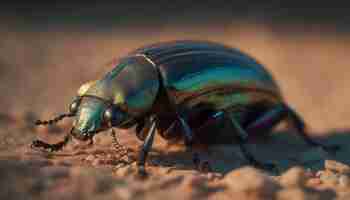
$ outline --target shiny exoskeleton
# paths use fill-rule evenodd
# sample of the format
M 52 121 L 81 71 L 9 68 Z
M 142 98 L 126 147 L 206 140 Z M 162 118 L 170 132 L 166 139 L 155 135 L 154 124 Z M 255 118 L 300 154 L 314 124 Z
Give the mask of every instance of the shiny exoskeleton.
M 206 161 L 201 158 L 201 154 L 194 148 L 196 144 L 212 144 L 217 138 L 216 132 L 209 133 L 204 130 L 212 126 L 229 123 L 234 131 L 230 131 L 225 134 L 238 139 L 243 153 L 252 164 L 262 167 L 270 167 L 265 163 L 261 163 L 254 158 L 246 146 L 250 134 L 259 134 L 268 133 L 276 124 L 285 119 L 293 123 L 305 141 L 312 145 L 320 145 L 328 151 L 337 149 L 334 147 L 328 147 L 311 140 L 305 133 L 303 120 L 284 101 L 279 88 L 267 70 L 251 57 L 235 49 L 217 43 L 200 41 L 173 41 L 148 46 L 135 50 L 119 60 L 112 70 L 100 79 L 86 83 L 78 90 L 78 94 L 70 107 L 70 112 L 50 121 L 39 121 L 38 124 L 50 124 L 56 122 L 66 116 L 75 117 L 74 125 L 70 133 L 74 137 L 83 140 L 91 139 L 98 132 L 115 127 L 122 128 L 129 128 L 136 125 L 136 134 L 138 138 L 144 141 L 139 157 L 138 164 L 140 173 L 145 172 L 144 166 L 148 153 L 151 149 L 156 131 L 165 139 L 175 141 L 183 141 L 188 149 L 192 152 L 195 164 L 202 170 L 209 165 Z M 46 148 L 52 150 L 59 150 L 68 142 L 69 134 L 63 142 L 55 144 L 48 144 L 38 140 L 33 142 L 33 146 Z

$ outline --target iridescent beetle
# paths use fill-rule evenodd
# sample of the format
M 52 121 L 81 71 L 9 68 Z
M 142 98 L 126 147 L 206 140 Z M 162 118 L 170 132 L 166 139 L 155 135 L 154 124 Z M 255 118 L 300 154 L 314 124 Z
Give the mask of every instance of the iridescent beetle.
M 310 139 L 305 133 L 303 120 L 284 101 L 278 87 L 269 73 L 258 63 L 254 59 L 235 49 L 217 43 L 200 41 L 174 41 L 147 46 L 136 50 L 119 60 L 114 68 L 101 79 L 87 83 L 81 86 L 75 99 L 70 106 L 69 113 L 61 115 L 49 121 L 38 121 L 37 124 L 52 124 L 66 117 L 76 117 L 70 133 L 66 136 L 64 141 L 56 144 L 48 144 L 39 140 L 33 141 L 32 146 L 58 151 L 68 142 L 71 136 L 81 140 L 91 140 L 96 133 L 109 129 L 113 132 L 113 127 L 122 128 L 129 128 L 136 125 L 136 136 L 144 142 L 138 158 L 138 168 L 140 173 L 145 173 L 145 163 L 148 153 L 151 149 L 156 131 L 166 140 L 183 141 L 188 149 L 193 153 L 193 160 L 200 171 L 208 166 L 208 161 L 202 159 L 200 151 L 193 148 L 196 143 L 209 144 L 217 137 L 216 132 L 208 133 L 201 131 L 215 124 L 219 124 L 224 121 L 230 123 L 234 131 L 226 134 L 237 138 L 242 152 L 250 163 L 258 167 L 271 168 L 270 164 L 260 162 L 250 153 L 246 145 L 250 134 L 264 134 L 270 132 L 275 125 L 285 119 L 290 120 L 308 144 L 320 146 L 328 151 L 335 151 L 338 146 L 325 146 Z

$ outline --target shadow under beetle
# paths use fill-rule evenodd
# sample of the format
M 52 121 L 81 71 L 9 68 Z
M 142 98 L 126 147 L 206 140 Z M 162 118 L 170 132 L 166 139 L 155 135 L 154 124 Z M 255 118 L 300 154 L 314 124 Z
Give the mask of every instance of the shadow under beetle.
M 274 126 L 283 120 L 289 120 L 295 127 L 308 144 L 321 146 L 327 151 L 335 151 L 338 146 L 325 146 L 310 139 L 305 132 L 303 121 L 293 109 L 287 105 L 283 99 L 279 88 L 269 73 L 254 59 L 235 49 L 214 42 L 186 41 L 174 41 L 156 44 L 137 49 L 119 60 L 112 70 L 101 79 L 83 84 L 78 91 L 78 95 L 71 103 L 68 114 L 63 114 L 49 121 L 37 121 L 37 125 L 45 125 L 57 122 L 65 117 L 75 117 L 72 129 L 62 142 L 51 145 L 39 140 L 34 140 L 31 147 L 39 147 L 53 151 L 61 150 L 72 136 L 80 140 L 92 140 L 93 136 L 99 132 L 109 129 L 113 132 L 113 127 L 125 129 L 136 125 L 136 136 L 144 142 L 138 158 L 138 169 L 140 174 L 145 174 L 145 164 L 148 153 L 151 149 L 156 131 L 165 139 L 184 142 L 187 149 L 193 153 L 193 161 L 200 171 L 209 167 L 207 160 L 202 159 L 200 152 L 195 147 L 195 143 L 211 144 L 206 138 L 215 137 L 215 132 L 205 134 L 197 130 L 203 130 L 212 125 L 225 121 L 231 124 L 234 132 L 227 132 L 238 139 L 242 152 L 250 163 L 258 167 L 271 168 L 271 164 L 263 163 L 254 158 L 246 144 L 250 134 L 268 134 Z

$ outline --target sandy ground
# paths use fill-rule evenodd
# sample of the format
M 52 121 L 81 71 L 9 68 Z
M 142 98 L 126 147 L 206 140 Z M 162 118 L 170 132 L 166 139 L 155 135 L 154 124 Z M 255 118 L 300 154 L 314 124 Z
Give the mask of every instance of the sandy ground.
M 2 30 L 0 44 L 0 85 L 2 106 L 0 110 L 0 199 L 194 199 L 350 199 L 349 141 L 350 137 L 348 122 L 350 109 L 347 92 L 350 72 L 347 68 L 350 63 L 347 53 L 350 48 L 350 42 L 346 35 L 331 33 L 324 33 L 319 30 L 293 32 L 293 28 L 287 29 L 270 28 L 258 25 L 244 26 L 237 24 L 229 24 L 219 27 L 182 27 L 180 32 L 176 27 L 157 27 L 151 30 L 116 30 L 105 32 L 85 32 L 77 30 L 52 31 L 44 32 Z M 212 173 L 204 174 L 197 171 L 191 161 L 191 156 L 181 147 L 168 147 L 165 142 L 158 138 L 147 165 L 149 176 L 145 181 L 136 177 L 135 164 L 125 166 L 113 159 L 115 154 L 111 144 L 111 139 L 107 133 L 102 133 L 95 138 L 95 145 L 87 149 L 71 144 L 61 152 L 51 154 L 29 149 L 30 141 L 38 137 L 52 143 L 59 140 L 72 124 L 69 120 L 64 120 L 58 127 L 42 128 L 33 126 L 33 122 L 38 118 L 45 119 L 66 110 L 78 87 L 86 81 L 98 78 L 111 69 L 107 64 L 112 58 L 122 56 L 131 50 L 144 44 L 175 39 L 206 39 L 220 42 L 239 48 L 255 57 L 268 68 L 281 86 L 287 102 L 300 112 L 309 126 L 311 135 L 322 142 L 329 144 L 340 144 L 341 150 L 334 155 L 328 154 L 321 149 L 308 147 L 292 130 L 280 130 L 267 139 L 251 142 L 250 147 L 259 160 L 275 163 L 278 167 L 275 171 L 263 171 L 249 167 L 235 144 L 214 146 L 208 149 L 209 156 L 213 169 Z M 131 131 L 120 131 L 119 136 L 121 143 L 136 152 L 139 143 Z

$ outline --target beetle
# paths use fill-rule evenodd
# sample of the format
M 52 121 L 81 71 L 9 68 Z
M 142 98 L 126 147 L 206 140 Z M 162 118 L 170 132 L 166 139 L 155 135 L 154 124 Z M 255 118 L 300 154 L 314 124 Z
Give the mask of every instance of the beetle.
M 225 121 L 229 123 L 234 130 L 225 134 L 236 137 L 243 154 L 248 161 L 255 166 L 265 168 L 272 168 L 270 164 L 258 161 L 251 153 L 246 145 L 251 134 L 258 134 L 263 135 L 269 133 L 273 127 L 283 120 L 289 120 L 309 145 L 320 146 L 327 151 L 334 152 L 339 147 L 323 145 L 311 139 L 306 133 L 303 119 L 284 101 L 280 89 L 269 72 L 253 58 L 237 49 L 214 42 L 202 41 L 181 40 L 152 44 L 135 50 L 118 60 L 113 69 L 100 79 L 83 84 L 78 90 L 78 94 L 69 107 L 69 113 L 61 115 L 49 121 L 37 121 L 37 125 L 53 124 L 66 117 L 75 117 L 71 131 L 62 142 L 51 144 L 38 140 L 33 141 L 32 146 L 53 151 L 61 150 L 72 136 L 80 140 L 91 140 L 98 132 L 110 129 L 114 135 L 113 127 L 124 129 L 136 126 L 135 132 L 137 137 L 143 142 L 137 163 L 139 174 L 145 173 L 145 165 L 148 153 L 151 149 L 156 131 L 162 137 L 170 141 L 182 141 L 193 155 L 193 160 L 199 170 L 203 170 L 210 166 L 207 160 L 202 157 L 200 151 L 195 148 L 195 144 L 205 144 L 210 145 L 217 136 L 215 132 L 207 133 L 203 131 L 214 124 L 221 124 Z

